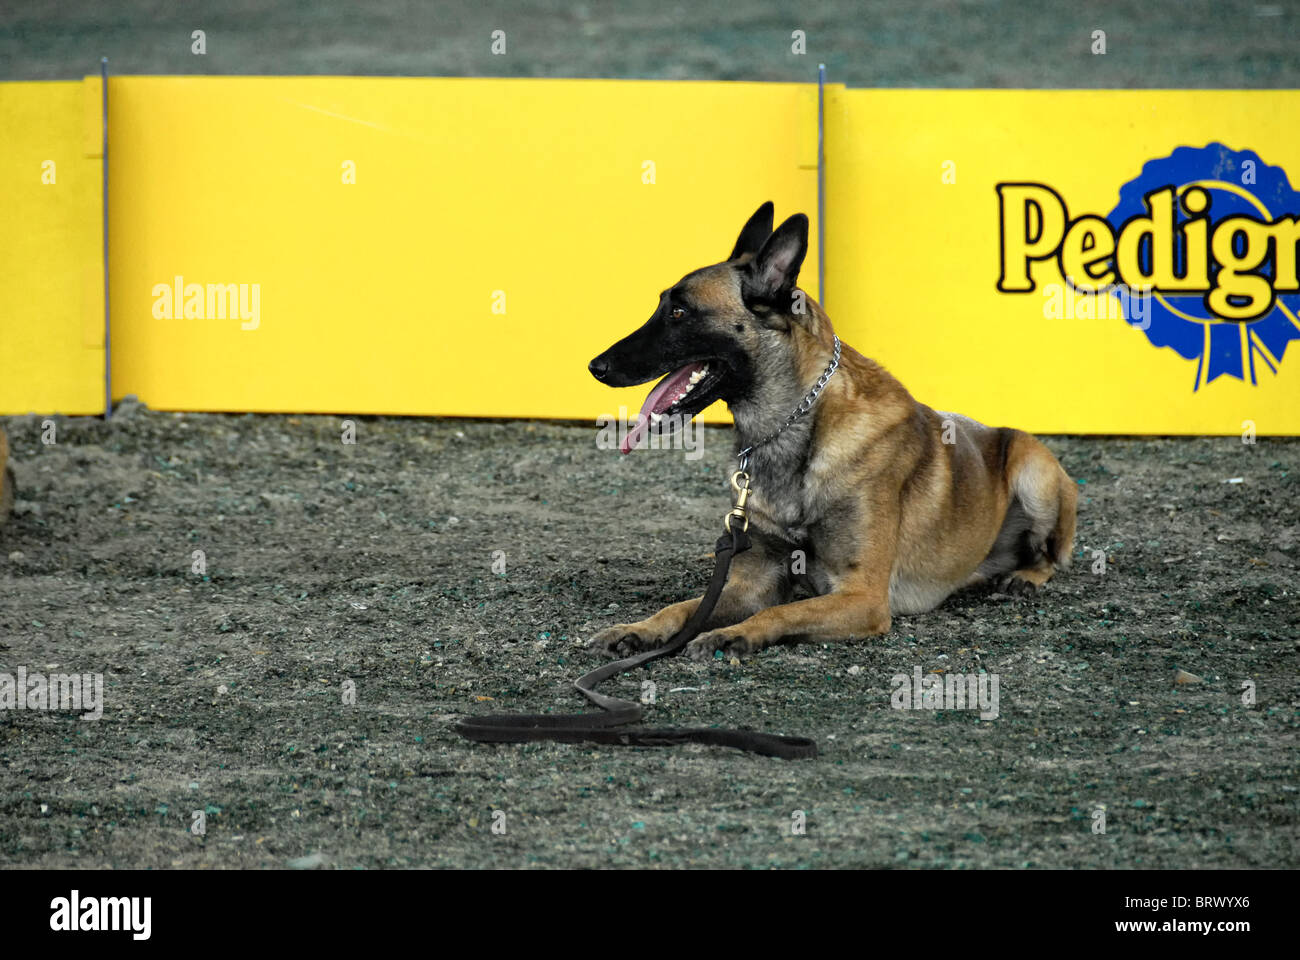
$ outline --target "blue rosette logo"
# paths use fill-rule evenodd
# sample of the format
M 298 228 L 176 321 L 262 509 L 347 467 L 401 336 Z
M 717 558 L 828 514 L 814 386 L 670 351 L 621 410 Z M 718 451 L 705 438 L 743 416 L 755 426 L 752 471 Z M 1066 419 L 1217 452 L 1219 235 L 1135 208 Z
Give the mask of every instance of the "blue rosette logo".
M 1147 162 L 1138 177 L 1121 187 L 1119 203 L 1106 217 L 1118 240 L 1117 267 L 1130 286 L 1111 290 L 1133 317 L 1131 298 L 1142 296 L 1149 321 L 1144 333 L 1155 347 L 1169 347 L 1185 359 L 1198 361 L 1194 391 L 1224 375 L 1257 384 L 1264 370 L 1276 375 L 1290 341 L 1300 339 L 1300 295 L 1296 281 L 1297 240 L 1296 214 L 1300 212 L 1300 199 L 1281 168 L 1268 165 L 1252 150 L 1234 151 L 1217 142 L 1201 148 L 1180 147 L 1167 157 Z M 1135 254 L 1136 268 L 1125 278 L 1125 238 L 1132 235 L 1128 250 Z M 1162 229 L 1162 217 L 1172 222 L 1173 229 Z

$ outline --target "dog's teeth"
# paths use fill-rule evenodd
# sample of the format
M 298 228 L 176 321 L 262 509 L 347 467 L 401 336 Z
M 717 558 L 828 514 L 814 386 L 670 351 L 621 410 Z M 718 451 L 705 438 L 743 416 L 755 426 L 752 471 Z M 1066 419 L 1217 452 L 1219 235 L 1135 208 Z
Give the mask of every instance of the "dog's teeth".
M 658 424 L 663 418 L 663 414 L 659 413 L 653 413 L 653 411 L 650 415 L 651 422 L 654 424 Z
M 703 378 L 707 372 L 707 367 L 705 367 L 691 375 L 690 380 L 691 385 L 693 385 Z

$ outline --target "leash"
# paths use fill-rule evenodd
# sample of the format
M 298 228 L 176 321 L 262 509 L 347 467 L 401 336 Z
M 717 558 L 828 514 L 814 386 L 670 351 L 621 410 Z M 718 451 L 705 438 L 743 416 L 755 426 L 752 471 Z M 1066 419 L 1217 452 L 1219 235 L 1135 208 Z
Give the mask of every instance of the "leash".
M 744 729 L 702 728 L 651 728 L 628 726 L 642 721 L 644 712 L 641 704 L 600 693 L 595 688 L 600 682 L 658 659 L 675 654 L 702 632 L 723 590 L 733 557 L 751 547 L 745 505 L 749 493 L 748 476 L 738 470 L 731 480 L 738 493 L 736 504 L 723 520 L 726 532 L 715 544 L 715 565 L 708 589 L 694 613 L 665 646 L 606 664 L 580 677 L 573 686 L 604 713 L 515 715 L 501 714 L 461 719 L 453 728 L 461 737 L 477 742 L 510 743 L 545 741 L 572 743 L 587 742 L 633 746 L 667 746 L 690 743 L 729 747 L 762 755 L 788 759 L 817 756 L 816 741 Z
M 809 410 L 839 366 L 842 342 L 835 335 L 833 356 L 821 377 L 786 421 L 771 434 L 741 450 L 737 455 L 741 467 L 730 478 L 737 496 L 734 505 L 724 518 L 724 534 L 715 545 L 715 565 L 708 589 L 694 613 L 665 646 L 606 664 L 575 680 L 575 688 L 604 713 L 564 714 L 499 714 L 461 719 L 453 728 L 457 734 L 472 741 L 490 743 L 553 742 L 576 743 L 587 742 L 633 746 L 667 746 L 690 743 L 729 747 L 761 755 L 789 759 L 815 757 L 818 753 L 816 742 L 808 738 L 783 736 L 745 729 L 706 728 L 649 728 L 628 726 L 643 720 L 642 705 L 600 693 L 595 688 L 600 682 L 662 658 L 676 654 L 703 631 L 725 586 L 733 556 L 750 548 L 746 506 L 751 490 L 747 469 L 750 452 L 774 439 Z

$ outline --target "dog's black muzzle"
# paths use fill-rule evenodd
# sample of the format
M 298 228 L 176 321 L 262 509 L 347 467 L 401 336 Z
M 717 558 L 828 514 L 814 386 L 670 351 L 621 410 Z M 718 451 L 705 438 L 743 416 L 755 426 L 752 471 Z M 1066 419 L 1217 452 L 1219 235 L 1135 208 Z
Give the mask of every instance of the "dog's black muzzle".
M 682 348 L 674 342 L 675 337 L 663 330 L 662 325 L 656 317 L 613 345 L 589 362 L 589 371 L 599 381 L 612 387 L 626 387 L 645 383 L 675 368 L 669 357 Z

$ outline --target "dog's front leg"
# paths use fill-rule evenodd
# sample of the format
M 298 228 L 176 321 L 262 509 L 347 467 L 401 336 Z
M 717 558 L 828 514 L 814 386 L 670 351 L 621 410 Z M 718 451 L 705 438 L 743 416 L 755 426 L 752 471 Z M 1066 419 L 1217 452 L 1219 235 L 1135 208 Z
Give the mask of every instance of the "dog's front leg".
M 732 563 L 729 576 L 708 624 L 710 628 L 738 623 L 764 607 L 781 601 L 788 578 L 779 554 L 775 554 L 756 537 L 752 549 L 736 556 Z M 697 608 L 703 598 L 695 598 L 668 606 L 647 619 L 636 623 L 615 625 L 599 632 L 589 643 L 589 649 L 624 656 L 665 645 L 684 625 Z
M 764 609 L 741 622 L 702 634 L 687 646 L 686 653 L 696 660 L 711 659 L 716 650 L 738 656 L 756 652 L 786 636 L 811 635 L 824 640 L 846 640 L 887 633 L 891 624 L 887 593 L 884 599 L 867 593 L 853 592 L 836 592 Z
M 759 610 L 747 619 L 702 634 L 688 645 L 685 653 L 697 660 L 711 659 L 717 649 L 732 655 L 751 654 L 787 636 L 806 635 L 825 640 L 847 640 L 887 633 L 891 627 L 890 583 L 898 547 L 900 507 L 895 495 L 886 490 L 861 504 L 860 513 L 847 529 L 826 535 L 821 553 L 830 567 L 832 590 L 824 595 Z

